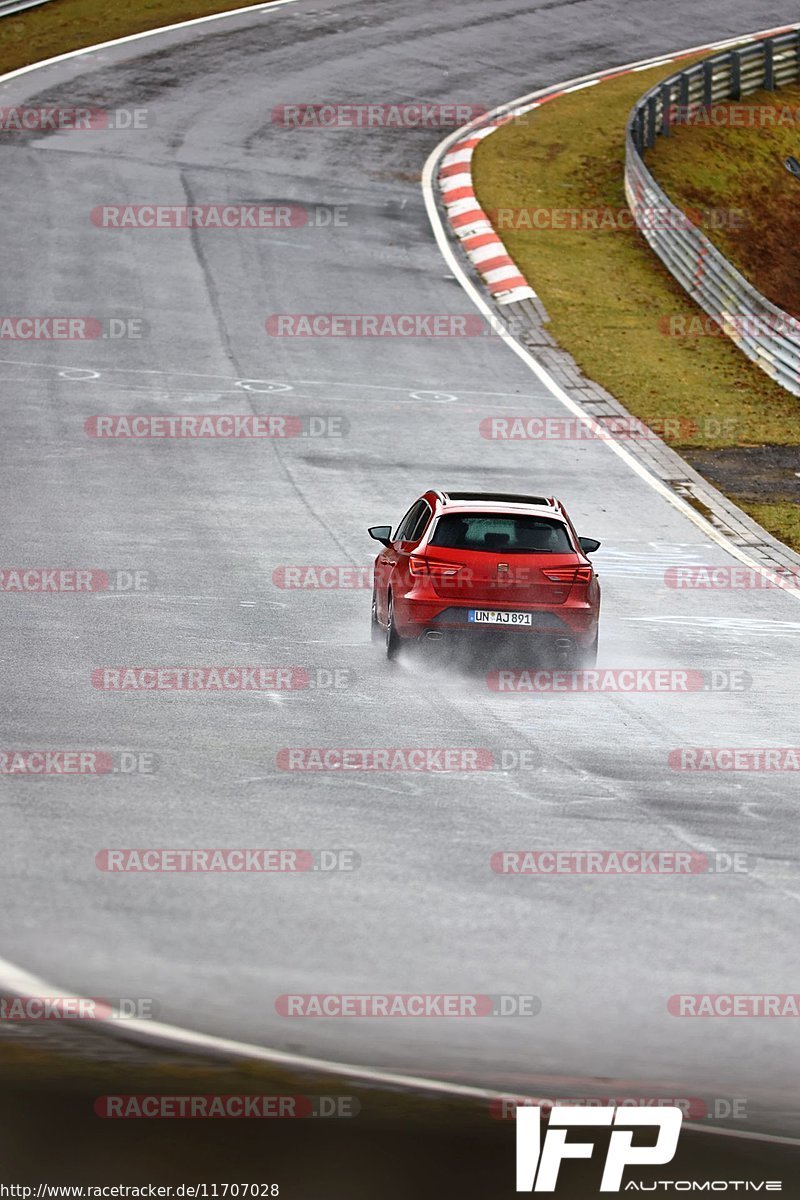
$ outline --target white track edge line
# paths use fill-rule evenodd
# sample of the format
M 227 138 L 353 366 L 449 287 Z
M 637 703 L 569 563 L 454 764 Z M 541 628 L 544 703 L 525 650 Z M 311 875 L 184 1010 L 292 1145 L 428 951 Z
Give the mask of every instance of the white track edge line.
M 44 68 L 100 50 L 111 48 L 142 39 L 251 12 L 256 13 L 263 12 L 297 2 L 297 0 L 268 0 L 267 3 L 249 5 L 155 28 L 69 51 L 53 57 L 35 62 L 0 75 L 0 84 L 36 70 Z
M 129 1041 L 154 1042 L 196 1051 L 282 1066 L 298 1070 L 338 1076 L 372 1085 L 431 1093 L 459 1099 L 487 1102 L 520 1099 L 529 1104 L 533 1099 L 540 1107 L 551 1108 L 551 1101 L 512 1091 L 486 1088 L 427 1077 L 409 1075 L 353 1064 L 336 1062 L 266 1048 L 257 1045 L 188 1030 L 163 1023 L 135 1018 L 97 1018 L 91 1021 L 92 1027 Z M 83 1000 L 87 998 L 52 988 L 44 981 L 0 957 L 0 990 L 21 997 L 41 996 L 61 1000 Z M 683 1122 L 682 1128 L 693 1132 L 800 1147 L 800 1138 L 708 1126 L 693 1122 Z M 73 1027 L 81 1022 L 65 1022 Z
M 410 1075 L 272 1049 L 254 1044 L 190 1030 L 160 1022 L 136 1018 L 97 1017 L 86 1023 L 91 1027 L 124 1039 L 178 1046 L 184 1049 L 268 1063 L 305 1071 L 344 1076 L 365 1082 L 448 1094 L 467 1099 L 489 1100 L 508 1097 L 509 1093 L 481 1087 Z M 58 989 L 5 959 L 0 958 L 0 991 L 21 998 L 44 996 L 59 1000 L 84 1000 L 88 998 Z M 73 1027 L 80 1026 L 81 1020 L 64 1022 Z

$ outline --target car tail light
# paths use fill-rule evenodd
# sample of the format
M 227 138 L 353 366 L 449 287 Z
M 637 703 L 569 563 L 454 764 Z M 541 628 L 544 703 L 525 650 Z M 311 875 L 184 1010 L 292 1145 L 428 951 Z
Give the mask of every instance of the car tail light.
M 591 580 L 593 575 L 593 568 L 590 566 L 579 566 L 577 567 L 567 567 L 561 568 L 543 569 L 543 573 L 548 580 L 555 582 L 565 584 L 580 583 L 584 583 L 588 584 Z
M 410 556 L 409 561 L 409 570 L 414 577 L 429 574 L 436 578 L 451 577 L 457 574 L 461 569 L 460 565 L 449 562 Z

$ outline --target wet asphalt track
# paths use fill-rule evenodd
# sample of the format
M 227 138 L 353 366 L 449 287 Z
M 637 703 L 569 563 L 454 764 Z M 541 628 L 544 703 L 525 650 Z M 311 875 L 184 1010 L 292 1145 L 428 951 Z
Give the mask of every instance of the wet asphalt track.
M 2 345 L 3 565 L 133 568 L 153 573 L 153 590 L 139 595 L 1 596 L 5 746 L 134 749 L 159 756 L 154 776 L 2 781 L 2 955 L 55 983 L 93 995 L 154 997 L 162 1021 L 341 1060 L 563 1095 L 662 1084 L 668 1096 L 745 1097 L 752 1127 L 798 1132 L 796 1035 L 791 1020 L 679 1021 L 665 1011 L 673 992 L 793 992 L 798 898 L 795 775 L 692 775 L 667 769 L 669 749 L 687 745 L 790 746 L 796 739 L 798 601 L 778 592 L 679 593 L 663 586 L 666 565 L 733 562 L 599 443 L 490 443 L 477 435 L 481 418 L 510 411 L 560 416 L 563 410 L 495 338 L 389 341 L 267 338 L 264 319 L 271 312 L 471 312 L 436 249 L 416 179 L 442 131 L 289 131 L 270 122 L 272 106 L 303 101 L 453 100 L 487 106 L 579 73 L 790 20 L 776 3 L 607 3 L 299 2 L 96 53 L 2 85 L 1 104 L 46 100 L 148 109 L 148 129 L 2 139 L 0 189 L 4 312 L 144 318 L 143 340 Z M 564 498 L 581 531 L 604 541 L 596 560 L 604 588 L 601 664 L 749 670 L 754 688 L 741 694 L 524 697 L 492 694 L 481 675 L 431 661 L 388 666 L 368 640 L 368 591 L 278 589 L 271 575 L 281 564 L 367 565 L 372 553 L 365 526 L 392 521 L 428 485 L 552 491 Z M 113 876 L 96 870 L 93 855 L 104 846 L 353 846 L 362 868 L 334 876 Z M 488 869 L 491 851 L 511 847 L 746 851 L 758 864 L 745 877 L 505 879 Z M 280 992 L 533 992 L 543 1003 L 536 1019 L 290 1021 L 274 1011 Z M 341 668 L 355 674 L 348 688 L 262 695 L 111 694 L 91 688 L 90 671 L 102 666 L 259 664 Z M 346 418 L 348 436 L 315 440 L 96 442 L 83 434 L 84 419 L 97 413 L 311 413 Z M 346 206 L 346 226 L 266 232 L 111 231 L 93 227 L 88 214 L 96 204 L 256 202 Z M 284 772 L 275 765 L 278 749 L 295 746 L 453 746 L 528 753 L 526 768 L 449 774 Z

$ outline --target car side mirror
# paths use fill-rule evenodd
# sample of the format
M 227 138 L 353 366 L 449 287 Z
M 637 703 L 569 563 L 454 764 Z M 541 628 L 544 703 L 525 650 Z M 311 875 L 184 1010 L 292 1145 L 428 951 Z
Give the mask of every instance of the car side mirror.
M 590 554 L 598 550 L 601 545 L 601 541 L 587 537 L 579 537 L 580 546 L 584 553 Z
M 391 545 L 391 526 L 375 526 L 369 528 L 368 532 L 371 538 L 380 542 L 387 547 Z

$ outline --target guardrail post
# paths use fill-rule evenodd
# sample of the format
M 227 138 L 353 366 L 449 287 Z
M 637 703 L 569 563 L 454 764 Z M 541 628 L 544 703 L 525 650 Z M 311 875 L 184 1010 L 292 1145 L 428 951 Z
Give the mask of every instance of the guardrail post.
M 679 107 L 681 112 L 677 120 L 684 120 L 688 121 L 689 115 L 690 89 L 690 78 L 688 72 L 685 71 L 680 74 L 679 93 Z
M 764 50 L 764 73 L 763 86 L 765 90 L 771 91 L 775 90 L 774 64 L 774 44 L 771 38 L 763 42 Z
M 645 147 L 649 149 L 653 146 L 656 134 L 656 96 L 652 95 L 647 102 L 646 109 L 647 116 L 645 128 Z
M 672 118 L 672 88 L 670 82 L 661 87 L 661 99 L 662 125 L 661 132 L 663 136 L 668 137 L 670 134 L 670 130 Z
M 730 55 L 730 69 L 731 73 L 730 92 L 730 99 L 738 102 L 741 98 L 741 55 L 739 51 L 733 50 Z

